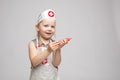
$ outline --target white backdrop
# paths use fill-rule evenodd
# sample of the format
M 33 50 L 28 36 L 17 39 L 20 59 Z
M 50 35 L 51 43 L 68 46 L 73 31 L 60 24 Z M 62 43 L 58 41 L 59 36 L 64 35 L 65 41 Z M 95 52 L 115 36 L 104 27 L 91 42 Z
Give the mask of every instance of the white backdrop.
M 120 0 L 72 0 L 74 1 L 66 0 L 0 0 L 0 80 L 29 80 L 30 68 L 30 63 L 28 55 L 28 46 L 27 46 L 29 41 L 35 38 L 35 31 L 34 27 L 39 13 L 44 10 L 50 8 L 54 9 L 56 11 L 57 23 L 57 33 L 56 31 L 57 40 L 68 37 L 72 37 L 72 39 L 69 44 L 66 45 L 62 50 L 62 62 L 59 69 L 59 73 L 61 80 L 120 80 Z

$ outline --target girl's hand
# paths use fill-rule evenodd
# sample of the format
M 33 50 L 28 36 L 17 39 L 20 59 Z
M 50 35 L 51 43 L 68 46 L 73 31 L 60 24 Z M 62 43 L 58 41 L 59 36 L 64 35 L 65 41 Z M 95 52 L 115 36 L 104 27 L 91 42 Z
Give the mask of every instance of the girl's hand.
M 48 45 L 48 49 L 51 51 L 55 52 L 57 52 L 55 51 L 60 49 L 72 39 L 70 38 L 66 38 L 59 41 L 56 41 L 49 44 Z
M 49 44 L 48 43 L 48 48 L 49 50 L 55 52 L 58 48 L 59 50 L 59 45 L 61 44 L 57 41 L 53 42 Z
M 61 48 L 71 40 L 71 38 L 66 38 L 64 39 L 63 39 L 57 42 L 59 42 L 59 48 Z

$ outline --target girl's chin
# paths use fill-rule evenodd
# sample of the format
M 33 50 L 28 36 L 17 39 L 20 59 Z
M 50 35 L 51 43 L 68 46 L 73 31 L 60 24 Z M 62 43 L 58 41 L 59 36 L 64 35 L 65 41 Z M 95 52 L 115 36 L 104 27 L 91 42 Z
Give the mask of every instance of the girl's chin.
M 44 35 L 42 38 L 46 40 L 50 40 L 52 36 L 53 35 Z
M 46 39 L 51 39 L 52 36 L 50 34 L 49 36 L 45 36 Z
M 51 37 L 44 37 L 45 40 L 47 40 L 51 39 Z

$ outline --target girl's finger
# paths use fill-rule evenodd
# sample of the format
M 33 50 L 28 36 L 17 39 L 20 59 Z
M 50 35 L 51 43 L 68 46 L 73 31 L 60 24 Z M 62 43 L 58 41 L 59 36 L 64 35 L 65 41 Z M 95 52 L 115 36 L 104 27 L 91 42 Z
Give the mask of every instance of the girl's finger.
M 56 51 L 59 47 L 58 46 L 55 46 L 51 48 L 53 49 L 51 50 Z
M 60 41 L 60 44 L 66 44 L 67 42 L 68 41 L 64 39 Z

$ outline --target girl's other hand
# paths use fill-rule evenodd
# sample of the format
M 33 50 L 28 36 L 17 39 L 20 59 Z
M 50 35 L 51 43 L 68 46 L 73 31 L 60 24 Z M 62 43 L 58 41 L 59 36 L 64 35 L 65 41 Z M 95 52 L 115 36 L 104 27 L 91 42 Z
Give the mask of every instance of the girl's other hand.
M 48 50 L 55 52 L 55 51 L 60 49 L 65 45 L 72 39 L 70 38 L 66 38 L 64 39 L 50 43 L 49 45 L 48 43 Z
M 61 44 L 57 41 L 53 42 L 49 44 L 48 43 L 48 48 L 49 50 L 55 52 L 58 48 L 59 50 L 59 45 Z
M 60 45 L 59 44 L 59 48 L 61 48 L 71 40 L 71 38 L 67 38 L 63 39 L 59 41 L 58 41 Z

